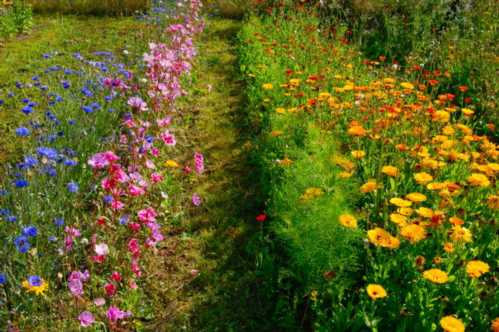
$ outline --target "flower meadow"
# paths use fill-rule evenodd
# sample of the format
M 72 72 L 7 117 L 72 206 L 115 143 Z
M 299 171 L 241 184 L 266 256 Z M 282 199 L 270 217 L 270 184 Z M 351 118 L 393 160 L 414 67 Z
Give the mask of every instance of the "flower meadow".
M 327 28 L 323 29 L 316 11 L 301 5 L 288 7 L 284 6 L 267 9 L 261 16 L 248 18 L 239 35 L 240 67 L 246 83 L 248 121 L 254 129 L 252 159 L 258 167 L 258 183 L 265 198 L 265 214 L 258 216 L 256 222 L 262 223 L 259 269 L 269 279 L 267 291 L 276 303 L 269 311 L 273 326 L 283 330 L 349 331 L 499 331 L 499 301 L 497 289 L 498 239 L 498 148 L 496 142 L 474 130 L 475 105 L 462 101 L 470 96 L 466 86 L 460 86 L 457 94 L 440 92 L 439 79 L 453 74 L 416 66 L 403 69 L 383 63 L 384 59 L 364 60 L 362 54 L 344 38 L 343 27 L 337 25 L 335 37 L 331 37 Z
M 168 25 L 154 26 L 158 19 L 150 20 L 148 48 L 140 50 L 143 55 L 124 50 L 122 55 L 107 51 L 68 54 L 56 50 L 41 55 L 39 70 L 28 81 L 19 81 L 0 92 L 0 112 L 23 112 L 24 122 L 14 129 L 19 154 L 6 165 L 2 173 L 0 188 L 0 327 L 14 331 L 53 330 L 73 331 L 82 328 L 105 330 L 140 329 L 140 320 L 149 314 L 146 285 L 154 278 L 151 268 L 160 259 L 158 247 L 165 238 L 163 227 L 168 219 L 168 193 L 176 186 L 174 173 L 182 172 L 185 177 L 194 177 L 204 172 L 204 157 L 201 151 L 192 151 L 192 158 L 183 165 L 173 159 L 177 152 L 174 121 L 177 111 L 175 101 L 187 93 L 183 85 L 184 77 L 189 75 L 196 52 L 193 38 L 203 30 L 204 24 L 200 14 L 202 3 L 197 0 L 177 2 L 175 11 L 171 11 L 171 4 L 156 3 L 152 15 L 169 15 L 160 22 Z M 191 203 L 197 207 L 202 203 L 202 197 L 193 193 Z

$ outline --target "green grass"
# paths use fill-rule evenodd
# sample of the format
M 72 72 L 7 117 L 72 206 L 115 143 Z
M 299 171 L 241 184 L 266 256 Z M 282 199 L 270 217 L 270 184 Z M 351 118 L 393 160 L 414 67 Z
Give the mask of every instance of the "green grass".
M 143 12 L 148 9 L 151 1 L 149 0 L 102 0 L 98 1 L 92 0 L 30 0 L 28 1 L 32 6 L 34 11 L 40 13 L 53 13 L 55 12 L 67 14 L 92 15 L 129 15 L 138 12 Z

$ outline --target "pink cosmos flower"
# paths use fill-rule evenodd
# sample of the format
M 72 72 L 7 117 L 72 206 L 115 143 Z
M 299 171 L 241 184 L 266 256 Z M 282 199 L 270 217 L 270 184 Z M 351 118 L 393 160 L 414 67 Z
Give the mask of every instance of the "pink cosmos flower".
M 204 157 L 202 153 L 196 152 L 194 155 L 195 169 L 198 174 L 201 174 L 204 170 Z
M 87 327 L 91 326 L 94 322 L 95 321 L 94 317 L 91 313 L 87 311 L 83 311 L 79 316 L 78 318 L 82 327 Z
M 101 169 L 106 167 L 120 159 L 119 158 L 119 157 L 115 155 L 112 151 L 107 151 L 105 152 L 97 153 L 88 160 L 88 164 L 94 169 Z
M 143 112 L 148 110 L 147 103 L 143 101 L 140 97 L 135 96 L 128 99 L 128 105 L 137 110 Z
M 146 223 L 151 222 L 155 222 L 156 220 L 157 213 L 152 207 L 148 207 L 148 208 L 141 210 L 138 213 L 139 220 Z
M 202 202 L 201 197 L 197 194 L 193 194 L 192 197 L 192 201 L 193 205 L 198 206 L 200 206 Z
M 171 146 L 175 146 L 176 144 L 176 140 L 175 136 L 168 131 L 166 131 L 162 133 L 161 132 L 160 137 L 166 145 Z
M 107 312 L 107 317 L 111 322 L 115 322 L 119 320 L 124 319 L 131 316 L 131 313 L 120 310 L 118 307 L 114 306 L 110 306 Z
M 96 244 L 94 249 L 96 254 L 100 256 L 107 256 L 109 253 L 109 249 L 108 245 L 104 243 L 99 243 L 101 244 Z

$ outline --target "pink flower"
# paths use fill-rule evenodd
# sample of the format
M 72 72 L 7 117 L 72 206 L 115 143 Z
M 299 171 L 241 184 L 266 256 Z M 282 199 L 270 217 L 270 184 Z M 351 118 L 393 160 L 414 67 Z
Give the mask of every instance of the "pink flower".
M 148 110 L 147 103 L 143 101 L 140 97 L 134 96 L 135 97 L 131 97 L 128 101 L 128 105 L 132 107 L 132 108 L 143 112 Z
M 107 317 L 111 322 L 115 322 L 119 320 L 124 319 L 132 315 L 131 314 L 130 312 L 125 312 L 121 310 L 117 307 L 115 306 L 110 306 L 110 307 L 107 312 Z
M 96 298 L 93 302 L 95 305 L 99 307 L 105 305 L 106 301 L 104 298 Z
M 116 271 L 114 271 L 111 276 L 111 279 L 117 282 L 120 282 L 122 279 L 122 277 L 120 273 Z
M 140 248 L 139 241 L 136 239 L 134 238 L 130 240 L 128 244 L 128 249 L 132 256 L 137 257 L 140 255 Z
M 154 173 L 152 174 L 151 175 L 151 179 L 152 183 L 156 184 L 157 183 L 161 182 L 163 179 L 163 178 L 162 174 L 158 173 Z
M 115 155 L 112 151 L 107 151 L 105 152 L 97 153 L 88 160 L 88 164 L 94 169 L 101 169 L 106 167 L 118 160 L 119 160 L 119 157 Z
M 148 208 L 142 210 L 138 212 L 138 216 L 140 221 L 147 223 L 148 222 L 155 222 L 156 220 L 157 213 L 156 212 L 152 207 L 148 207 Z
M 96 244 L 94 249 L 96 254 L 100 256 L 105 256 L 109 254 L 109 249 L 108 245 L 104 243 L 99 243 L 101 244 Z
M 196 206 L 200 206 L 202 202 L 201 197 L 197 194 L 193 194 L 192 197 L 192 203 Z
M 83 283 L 78 279 L 68 280 L 68 287 L 70 291 L 73 296 L 79 297 L 83 295 Z
M 145 194 L 145 190 L 142 188 L 138 186 L 131 184 L 130 183 L 128 190 L 129 188 L 129 191 L 130 195 L 136 197 L 136 196 L 140 196 Z
M 204 170 L 204 158 L 203 154 L 196 152 L 194 155 L 195 169 L 198 174 L 201 174 Z
M 161 132 L 160 137 L 166 145 L 170 146 L 174 146 L 176 145 L 176 141 L 175 136 L 168 131 L 166 131 L 162 133 Z
M 172 117 L 171 119 L 170 115 L 169 117 L 167 117 L 160 119 L 157 120 L 157 123 L 159 127 L 165 127 L 171 124 Z
M 82 327 L 87 327 L 91 326 L 94 322 L 95 321 L 94 317 L 91 313 L 87 311 L 83 311 L 79 316 L 78 318 Z

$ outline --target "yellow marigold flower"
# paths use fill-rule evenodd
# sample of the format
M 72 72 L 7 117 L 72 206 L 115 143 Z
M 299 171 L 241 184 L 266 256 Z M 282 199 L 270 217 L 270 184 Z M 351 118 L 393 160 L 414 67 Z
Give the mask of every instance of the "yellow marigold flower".
M 357 228 L 357 221 L 355 217 L 349 214 L 343 214 L 339 216 L 339 220 L 342 225 L 348 228 Z
M 466 116 L 470 116 L 474 114 L 475 112 L 472 110 L 468 108 L 462 108 L 462 110 L 461 110 L 464 115 Z
M 361 125 L 353 125 L 355 126 L 351 126 L 348 130 L 347 133 L 352 136 L 356 136 L 361 137 L 359 136 L 364 136 L 368 133 L 367 132 Z
M 434 119 L 439 122 L 449 122 L 450 118 L 450 113 L 446 111 L 440 110 L 441 111 L 436 111 L 434 114 Z
M 363 193 L 367 193 L 372 192 L 376 190 L 377 190 L 378 186 L 377 182 L 374 180 L 370 180 L 364 184 L 360 187 L 360 191 Z
M 270 83 L 266 83 L 262 85 L 262 88 L 265 90 L 269 90 L 273 89 L 273 85 Z
M 472 186 L 487 187 L 490 185 L 490 182 L 486 175 L 479 173 L 474 173 L 468 177 L 467 180 Z
M 404 207 L 410 207 L 412 204 L 412 202 L 408 200 L 405 200 L 401 198 L 392 198 L 391 200 L 390 198 L 390 203 L 396 206 L 401 208 Z
M 346 179 L 346 178 L 350 178 L 353 174 L 354 173 L 344 171 L 342 172 L 341 172 L 338 174 L 339 178 Z
M 425 159 L 421 160 L 421 166 L 426 168 L 433 169 L 437 169 L 440 167 L 440 163 L 436 160 L 431 158 L 423 158 Z
M 446 183 L 435 182 L 427 184 L 426 188 L 429 190 L 441 190 L 447 187 L 447 185 Z
M 433 180 L 433 177 L 429 174 L 425 172 L 422 172 L 414 174 L 414 178 L 418 184 L 425 184 Z
M 407 217 L 401 214 L 396 213 L 392 213 L 391 215 L 390 213 L 390 219 L 392 222 L 396 224 L 400 227 L 405 226 L 407 223 Z
M 432 218 L 434 214 L 433 210 L 429 208 L 423 207 L 421 207 L 416 210 L 416 212 L 417 214 L 423 217 L 428 218 Z
M 451 136 L 455 133 L 455 131 L 451 125 L 448 125 L 442 128 L 442 132 L 444 135 Z
M 351 151 L 351 155 L 355 158 L 357 159 L 361 159 L 367 154 L 364 151 L 360 150 L 353 150 L 355 151 Z
M 452 230 L 450 236 L 451 239 L 456 242 L 464 242 L 468 243 L 472 241 L 472 234 L 470 230 L 466 228 L 459 225 L 457 225 L 452 227 Z
M 434 283 L 439 284 L 443 284 L 448 282 L 448 274 L 445 272 L 439 269 L 433 268 L 434 269 L 427 270 L 423 272 L 423 277 L 428 280 Z
M 403 82 L 399 84 L 402 86 L 400 87 L 403 87 L 405 89 L 412 90 L 414 89 L 414 85 L 408 82 Z
M 377 284 L 369 284 L 366 289 L 369 297 L 374 300 L 387 297 L 387 295 L 388 295 L 386 291 L 381 285 Z
M 419 225 L 415 224 L 408 224 L 410 225 L 403 226 L 400 231 L 400 235 L 412 243 L 416 243 L 426 238 L 426 229 L 423 227 Z
M 283 114 L 287 111 L 285 110 L 287 109 L 280 107 L 275 109 L 276 113 Z
M 444 251 L 448 253 L 450 253 L 454 251 L 454 245 L 452 243 L 448 242 L 447 241 L 444 245 Z
M 342 168 L 346 171 L 351 172 L 354 168 L 355 170 L 355 164 L 351 161 L 341 157 L 336 157 L 332 158 L 332 160 L 334 163 Z
M 385 230 L 381 228 L 377 227 L 376 228 L 369 230 L 367 233 L 369 241 L 375 245 L 378 246 L 391 249 L 395 249 L 399 247 L 400 243 L 400 241 Z
M 445 332 L 464 332 L 465 330 L 465 326 L 463 322 L 459 319 L 453 316 L 444 316 L 440 321 L 440 325 Z
M 482 261 L 478 260 L 472 260 L 467 263 L 466 268 L 466 273 L 472 278 L 478 278 L 482 275 L 490 271 L 488 270 L 490 269 L 488 264 Z
M 498 317 L 494 319 L 491 324 L 491 331 L 494 332 L 499 332 L 499 317 Z
M 172 168 L 178 168 L 179 166 L 179 165 L 176 161 L 172 160 L 167 160 L 165 163 L 166 166 Z
M 403 208 L 399 208 L 397 211 L 398 213 L 402 215 L 407 216 L 407 217 L 412 215 L 414 210 L 412 208 L 404 207 Z
M 497 195 L 492 195 L 487 198 L 487 204 L 490 209 L 499 209 L 499 196 Z
M 323 101 L 327 100 L 331 97 L 330 93 L 326 92 L 321 92 L 320 94 L 319 92 L 318 100 Z
M 382 167 L 382 173 L 383 173 L 389 176 L 394 177 L 398 176 L 399 172 L 399 169 L 396 167 L 389 165 L 387 165 Z
M 409 200 L 415 203 L 419 203 L 425 201 L 426 201 L 427 197 L 423 194 L 421 193 L 415 192 L 413 193 L 407 194 L 406 197 Z
M 36 294 L 37 295 L 42 295 L 48 288 L 48 282 L 43 279 L 41 279 L 41 281 L 40 285 L 36 286 L 31 285 L 29 281 L 27 280 L 22 281 L 22 286 L 27 289 L 28 292 L 32 292 Z
M 300 82 L 300 79 L 293 78 L 295 79 L 290 79 L 289 83 L 291 83 L 289 84 L 295 87 L 299 86 Z

